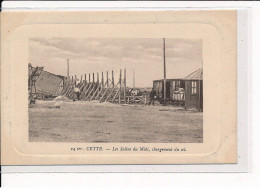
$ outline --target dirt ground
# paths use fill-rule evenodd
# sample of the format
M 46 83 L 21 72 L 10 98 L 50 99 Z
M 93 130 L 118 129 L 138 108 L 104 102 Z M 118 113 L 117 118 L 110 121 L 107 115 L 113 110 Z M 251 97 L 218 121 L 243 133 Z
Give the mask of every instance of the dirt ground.
M 184 111 L 181 107 L 173 106 L 164 106 L 158 105 L 154 106 L 140 105 L 122 105 L 107 103 L 101 103 L 93 101 L 89 102 L 78 101 L 74 102 L 70 101 L 65 102 L 43 101 L 38 100 L 33 108 L 29 108 L 29 140 L 35 142 L 122 142 L 157 143 L 198 143 L 203 142 L 203 113 L 192 111 Z M 55 108 L 55 106 L 60 106 L 60 108 Z

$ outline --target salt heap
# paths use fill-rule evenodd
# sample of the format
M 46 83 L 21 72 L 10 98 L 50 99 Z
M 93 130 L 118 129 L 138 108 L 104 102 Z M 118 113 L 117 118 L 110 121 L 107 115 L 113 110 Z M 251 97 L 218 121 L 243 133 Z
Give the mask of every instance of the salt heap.
M 58 96 L 52 100 L 56 101 L 71 101 L 71 100 L 64 96 Z

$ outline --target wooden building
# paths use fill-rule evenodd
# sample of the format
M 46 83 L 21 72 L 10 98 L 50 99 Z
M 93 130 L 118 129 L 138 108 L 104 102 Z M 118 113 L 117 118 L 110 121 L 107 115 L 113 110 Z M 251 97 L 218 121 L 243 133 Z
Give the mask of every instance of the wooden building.
M 64 76 L 58 75 L 42 70 L 40 74 L 35 83 L 37 95 L 40 98 L 51 97 L 55 97 L 60 95 L 66 80 L 66 77 Z M 33 69 L 36 67 L 32 67 Z
M 200 111 L 203 111 L 203 69 L 201 68 L 193 72 L 184 78 L 185 82 L 185 107 L 188 108 L 195 108 Z
M 166 98 L 168 102 L 181 104 L 185 106 L 185 108 L 189 109 L 191 108 L 195 108 L 200 111 L 203 111 L 203 70 L 204 69 L 200 68 L 190 74 L 182 79 L 167 79 L 166 82 Z M 163 93 L 164 95 L 164 80 L 162 79 L 160 80 L 154 80 L 153 83 L 153 87 L 156 92 L 158 100 L 162 102 L 164 98 Z
M 180 88 L 185 89 L 185 80 L 183 79 L 167 79 L 166 82 L 166 98 L 169 102 L 170 101 L 174 98 L 173 97 L 175 91 L 179 91 Z M 153 87 L 156 92 L 158 100 L 159 99 L 164 99 L 164 94 L 163 90 L 164 86 L 164 80 L 162 79 L 160 80 L 154 80 L 153 83 Z

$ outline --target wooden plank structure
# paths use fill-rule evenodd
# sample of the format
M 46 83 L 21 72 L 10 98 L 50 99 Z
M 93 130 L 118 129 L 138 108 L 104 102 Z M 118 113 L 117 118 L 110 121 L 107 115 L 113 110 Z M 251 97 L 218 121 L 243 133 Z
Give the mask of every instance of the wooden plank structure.
M 180 78 L 178 79 L 166 79 L 166 97 L 167 101 L 180 101 L 184 102 L 185 101 L 185 97 L 180 97 L 175 95 L 177 91 L 178 93 L 180 88 L 185 90 L 185 81 L 182 77 L 180 80 Z M 160 80 L 154 80 L 153 83 L 153 87 L 156 92 L 157 98 L 158 99 L 162 101 L 163 101 L 164 97 L 164 80 L 162 79 Z
M 185 108 L 195 108 L 200 111 L 203 112 L 203 70 L 204 69 L 200 68 L 190 74 L 184 78 L 185 80 L 185 90 L 186 94 L 185 101 Z
M 203 70 L 204 69 L 200 68 L 198 69 L 187 76 L 183 78 L 179 79 L 167 79 L 166 82 L 166 98 L 169 102 L 174 103 L 180 104 L 186 107 L 184 108 L 186 109 L 190 109 L 194 108 L 202 112 L 203 110 Z M 159 101 L 163 102 L 164 88 L 164 80 L 162 79 L 160 80 L 154 80 L 153 83 L 153 88 L 154 88 L 156 92 L 157 98 Z
M 80 83 L 76 84 L 77 77 L 73 78 L 73 76 L 68 78 L 68 82 L 62 91 L 62 95 L 66 96 L 66 97 L 71 99 L 75 99 L 76 97 L 74 90 L 75 86 L 76 87 L 80 89 L 80 100 L 88 101 L 95 100 L 101 102 L 99 103 L 106 102 L 116 103 L 120 104 L 123 103 L 127 103 L 127 97 L 126 74 L 126 69 L 124 69 L 124 73 L 122 75 L 122 71 L 120 68 L 119 78 L 118 82 L 115 83 L 114 74 L 113 70 L 111 73 L 111 77 L 109 77 L 109 73 L 107 70 L 106 75 L 106 79 L 103 72 L 101 74 L 101 80 L 99 80 L 99 74 L 97 71 L 95 80 L 95 73 L 92 73 L 92 80 L 91 78 L 91 74 L 89 74 L 89 78 L 87 82 L 87 76 L 85 73 L 84 78 L 85 78 L 83 81 L 83 75 L 81 75 Z

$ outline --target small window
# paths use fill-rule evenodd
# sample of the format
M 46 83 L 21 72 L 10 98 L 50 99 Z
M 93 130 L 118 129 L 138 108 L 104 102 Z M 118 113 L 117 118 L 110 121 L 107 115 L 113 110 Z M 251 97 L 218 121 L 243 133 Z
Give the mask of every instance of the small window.
M 176 91 L 175 85 L 175 81 L 172 81 L 172 85 L 173 91 Z
M 176 81 L 176 83 L 175 90 L 178 91 L 180 87 L 180 81 Z
M 197 94 L 197 82 L 196 81 L 192 81 L 192 92 L 190 93 L 194 94 Z

